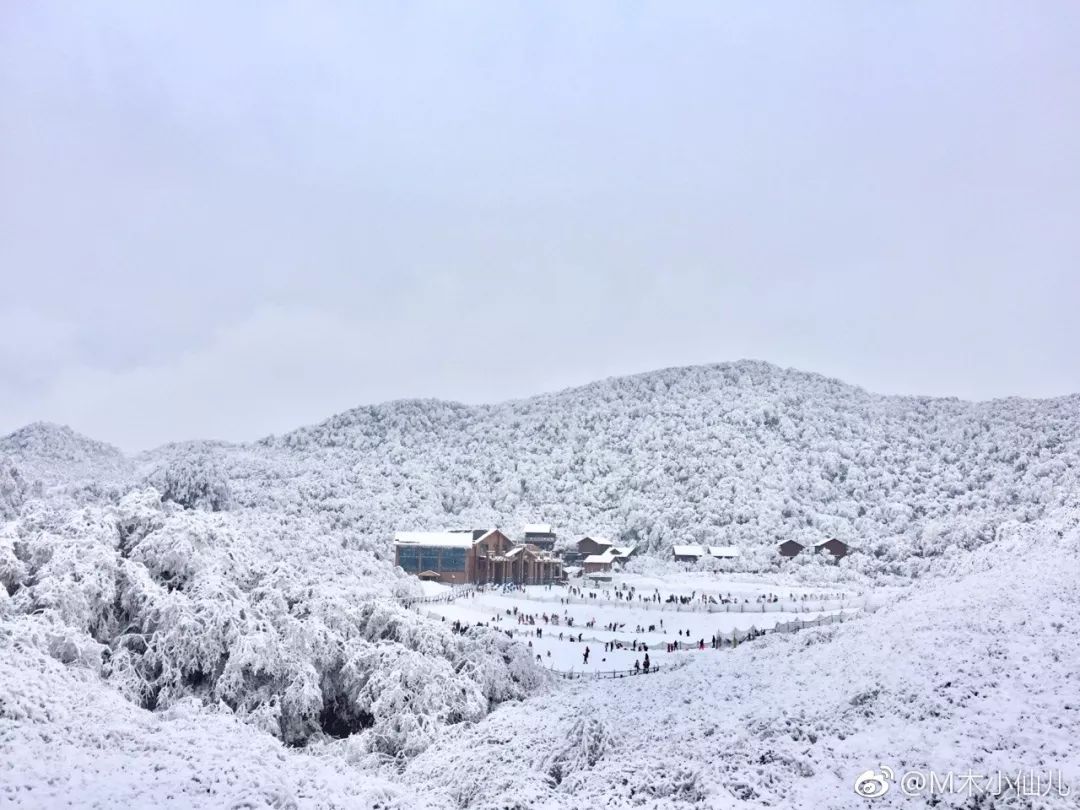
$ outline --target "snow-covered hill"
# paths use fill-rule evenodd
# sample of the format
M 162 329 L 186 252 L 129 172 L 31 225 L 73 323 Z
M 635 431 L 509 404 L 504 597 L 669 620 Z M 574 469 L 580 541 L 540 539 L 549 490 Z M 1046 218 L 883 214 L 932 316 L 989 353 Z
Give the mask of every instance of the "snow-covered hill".
M 130 457 L 65 428 L 37 423 L 0 440 L 0 748 L 21 752 L 3 763 L 14 775 L 1 798 L 32 807 L 36 796 L 77 801 L 84 779 L 71 763 L 98 762 L 88 780 L 116 779 L 102 806 L 172 794 L 175 806 L 249 805 L 494 807 L 855 806 L 849 777 L 882 761 L 900 767 L 1076 764 L 1076 604 L 1080 471 L 1080 397 L 984 402 L 877 396 L 833 380 L 753 361 L 661 371 L 490 407 L 415 400 L 355 409 L 313 426 L 246 445 L 191 440 Z M 903 598 L 862 621 L 747 646 L 692 667 L 620 687 L 552 686 L 521 646 L 488 629 L 459 635 L 395 606 L 393 597 L 417 592 L 417 583 L 391 566 L 390 536 L 395 529 L 499 525 L 513 532 L 535 519 L 553 523 L 565 540 L 583 532 L 609 534 L 664 559 L 675 541 L 739 545 L 744 566 L 790 576 L 902 583 Z M 802 559 L 780 566 L 777 541 L 841 536 L 857 549 L 837 567 Z M 234 772 L 266 758 L 283 763 L 264 794 Z M 198 734 L 216 734 L 236 749 L 234 769 L 194 749 Z M 284 746 L 305 746 L 358 777 L 345 781 Z M 138 761 L 124 778 L 111 775 L 128 756 Z M 50 756 L 47 741 L 63 738 L 68 747 Z M 192 783 L 175 781 L 176 769 L 192 773 Z M 146 763 L 168 761 L 166 776 Z
M 754 361 L 670 370 L 600 382 L 574 390 L 491 406 L 471 406 L 431 401 L 406 401 L 348 411 L 317 425 L 247 446 L 171 446 L 140 457 L 144 471 L 186 452 L 213 453 L 226 468 L 235 501 L 241 507 L 296 513 L 313 512 L 386 548 L 394 529 L 496 524 L 513 531 L 536 518 L 553 523 L 566 539 L 595 531 L 664 555 L 676 541 L 740 545 L 754 569 L 776 563 L 775 544 L 789 538 L 841 537 L 864 552 L 851 560 L 853 567 L 910 576 L 925 569 L 927 559 L 988 542 L 1002 519 L 1034 520 L 1079 481 L 1080 396 L 1041 401 L 1009 400 L 979 403 L 923 398 L 876 396 L 834 380 Z
M 1001 517 L 1036 518 L 1062 487 L 1075 484 L 1080 418 L 1080 397 L 1038 402 L 1015 400 L 987 403 L 874 396 L 832 380 L 757 363 L 736 364 L 672 370 L 603 382 L 555 395 L 490 407 L 473 408 L 429 402 L 410 402 L 354 411 L 266 443 L 266 447 L 288 452 L 302 478 L 329 465 L 365 493 L 366 514 L 354 518 L 368 533 L 387 533 L 407 517 L 425 524 L 453 522 L 516 525 L 538 515 L 572 534 L 600 530 L 665 553 L 673 542 L 706 541 L 762 549 L 789 537 L 838 535 L 901 569 L 910 558 L 940 553 L 950 545 L 969 548 L 988 540 Z M 338 506 L 352 519 L 347 497 Z
M 41 422 L 36 422 L 0 438 L 0 458 L 7 458 L 17 466 L 25 477 L 48 486 L 90 480 L 104 484 L 125 480 L 132 474 L 133 466 L 120 450 L 108 444 L 85 437 L 64 426 Z
M 971 403 L 948 399 L 878 396 L 821 376 L 747 361 L 671 370 L 603 381 L 582 388 L 487 407 L 431 401 L 405 401 L 349 410 L 322 423 L 248 445 L 196 442 L 169 445 L 128 460 L 112 448 L 54 426 L 34 425 L 0 440 L 0 456 L 9 455 L 25 480 L 49 483 L 87 480 L 159 483 L 170 465 L 219 467 L 236 508 L 322 516 L 331 527 L 349 530 L 385 551 L 393 531 L 402 528 L 499 525 L 511 531 L 536 518 L 553 523 L 566 540 L 587 532 L 603 533 L 664 555 L 676 541 L 740 545 L 756 569 L 775 560 L 775 544 L 789 538 L 840 537 L 863 551 L 851 563 L 866 570 L 911 575 L 925 569 L 925 559 L 987 543 L 1003 519 L 1035 520 L 1079 482 L 1080 397 Z

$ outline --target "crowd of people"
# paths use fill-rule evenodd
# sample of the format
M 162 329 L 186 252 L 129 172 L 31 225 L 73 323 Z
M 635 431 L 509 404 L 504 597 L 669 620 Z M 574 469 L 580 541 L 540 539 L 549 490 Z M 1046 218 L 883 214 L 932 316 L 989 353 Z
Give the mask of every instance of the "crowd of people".
M 775 593 L 758 594 L 752 599 L 746 596 L 740 597 L 731 593 L 721 594 L 699 593 L 695 590 L 689 594 L 673 593 L 662 594 L 657 587 L 650 593 L 640 593 L 634 586 L 617 584 L 610 588 L 595 590 L 572 585 L 566 585 L 566 596 L 560 598 L 560 604 L 570 604 L 573 599 L 579 599 L 636 602 L 643 604 L 663 604 L 687 606 L 694 605 L 771 604 L 785 601 L 796 603 L 804 603 L 812 601 L 843 601 L 848 599 L 849 595 L 841 592 L 833 593 L 806 593 L 800 594 L 790 593 L 786 596 Z M 510 590 L 522 589 L 519 585 Z M 546 590 L 551 590 L 552 586 L 548 585 Z
M 527 636 L 527 646 L 533 650 L 533 640 L 542 641 L 546 630 L 560 641 L 584 645 L 581 662 L 587 667 L 593 654 L 591 645 L 603 644 L 601 663 L 606 663 L 612 653 L 642 653 L 644 658 L 634 657 L 633 672 L 648 672 L 656 669 L 648 654 L 662 648 L 669 654 L 694 650 L 719 649 L 764 635 L 764 631 L 753 629 L 730 633 L 716 633 L 707 639 L 703 637 L 693 638 L 690 628 L 665 627 L 663 617 L 652 624 L 637 624 L 629 628 L 626 622 L 608 621 L 598 627 L 596 618 L 585 619 L 582 626 L 587 630 L 598 630 L 618 635 L 612 639 L 586 638 L 581 630 L 574 631 L 575 619 L 567 609 L 529 612 L 514 605 L 494 614 L 489 622 L 478 622 L 472 626 L 495 629 L 511 637 Z M 616 586 L 610 589 L 592 591 L 574 586 L 566 586 L 566 597 L 559 598 L 561 604 L 568 605 L 571 597 L 616 600 L 631 602 L 690 604 L 696 601 L 736 601 L 732 595 L 690 593 L 661 595 L 658 589 L 642 595 L 633 586 Z M 788 596 L 772 593 L 757 595 L 755 602 L 777 602 L 784 598 L 797 601 L 813 598 L 843 598 L 844 594 Z M 503 593 L 525 590 L 522 586 L 511 584 L 485 588 Z M 464 634 L 470 629 L 470 625 L 456 619 L 450 626 L 454 634 Z M 534 650 L 537 662 L 543 662 L 544 656 Z M 668 635 L 672 630 L 677 638 L 671 639 Z M 549 648 L 545 654 L 549 660 L 552 656 Z M 657 634 L 669 637 L 657 640 Z

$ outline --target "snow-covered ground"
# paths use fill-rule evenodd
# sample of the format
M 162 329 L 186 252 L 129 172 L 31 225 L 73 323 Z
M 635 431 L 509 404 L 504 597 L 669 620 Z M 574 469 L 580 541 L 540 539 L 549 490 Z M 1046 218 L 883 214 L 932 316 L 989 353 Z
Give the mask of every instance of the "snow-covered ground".
M 723 653 L 713 649 L 713 638 L 731 639 L 733 631 L 767 631 L 779 624 L 796 620 L 811 621 L 823 616 L 851 617 L 862 607 L 863 597 L 824 588 L 794 587 L 772 590 L 759 580 L 743 576 L 737 581 L 714 575 L 686 574 L 652 577 L 619 574 L 609 583 L 593 586 L 577 580 L 566 585 L 530 586 L 519 589 L 489 588 L 469 593 L 451 602 L 418 604 L 415 609 L 446 622 L 488 626 L 508 633 L 528 646 L 543 666 L 565 672 L 627 671 L 643 664 L 646 651 L 652 664 L 664 667 L 695 655 Z M 667 602 L 668 596 L 691 598 L 690 603 Z M 426 589 L 433 594 L 447 594 L 446 588 Z M 634 598 L 625 598 L 633 587 Z
M 69 667 L 35 649 L 18 629 L 0 627 L 0 806 L 45 810 L 54 808 L 188 810 L 324 808 L 382 808 L 386 810 L 421 810 L 429 805 L 423 794 L 377 776 L 363 774 L 336 758 L 328 759 L 290 749 L 254 726 L 243 722 L 226 707 L 204 706 L 196 699 L 186 699 L 166 711 L 151 712 L 132 704 L 85 667 Z

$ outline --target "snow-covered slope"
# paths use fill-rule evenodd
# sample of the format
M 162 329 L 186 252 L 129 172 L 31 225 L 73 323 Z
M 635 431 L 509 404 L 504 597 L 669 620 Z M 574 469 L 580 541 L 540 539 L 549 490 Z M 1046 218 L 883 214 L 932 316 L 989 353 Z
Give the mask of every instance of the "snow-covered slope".
M 295 808 L 417 810 L 430 806 L 422 795 L 374 776 L 363 775 L 336 762 L 286 749 L 276 739 L 240 721 L 229 712 L 206 708 L 191 698 L 157 714 L 132 705 L 86 669 L 63 665 L 20 637 L 26 629 L 0 625 L 0 802 L 0 806 L 35 808 L 73 807 L 106 810 L 123 807 L 180 810 L 235 808 Z

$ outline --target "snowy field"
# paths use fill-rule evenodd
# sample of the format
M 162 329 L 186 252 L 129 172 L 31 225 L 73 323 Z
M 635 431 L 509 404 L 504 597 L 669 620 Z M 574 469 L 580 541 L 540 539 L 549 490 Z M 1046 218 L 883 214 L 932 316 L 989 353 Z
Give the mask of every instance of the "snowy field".
M 565 672 L 594 672 L 632 670 L 643 663 L 646 651 L 653 666 L 667 667 L 696 655 L 715 655 L 723 651 L 713 649 L 714 637 L 729 640 L 736 631 L 740 638 L 749 631 L 768 631 L 780 623 L 814 620 L 822 616 L 852 617 L 863 605 L 864 595 L 827 588 L 781 587 L 745 576 L 736 579 L 696 573 L 666 576 L 615 575 L 611 582 L 591 584 L 578 579 L 564 585 L 511 588 L 491 587 L 475 591 L 458 590 L 462 595 L 454 601 L 416 605 L 421 612 L 450 623 L 458 622 L 465 626 L 485 625 L 508 633 L 530 647 L 543 666 Z M 423 591 L 430 596 L 447 596 L 455 591 L 445 586 L 425 582 Z

